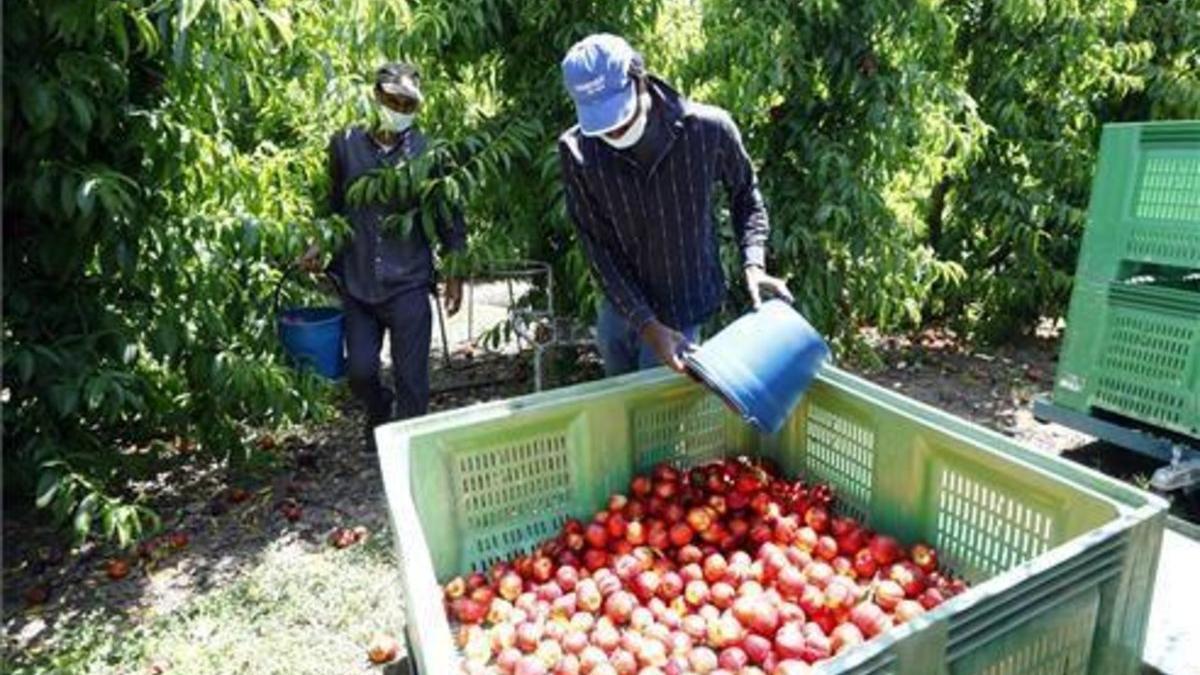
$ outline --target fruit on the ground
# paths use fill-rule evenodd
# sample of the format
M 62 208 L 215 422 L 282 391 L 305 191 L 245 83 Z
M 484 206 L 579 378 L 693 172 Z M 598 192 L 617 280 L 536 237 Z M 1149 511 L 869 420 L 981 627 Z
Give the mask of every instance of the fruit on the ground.
M 287 520 L 291 522 L 295 522 L 301 519 L 303 515 L 302 507 L 296 502 L 290 498 L 281 503 L 279 509 L 282 516 Z
M 172 547 L 179 549 L 187 547 L 190 541 L 190 537 L 186 532 L 180 531 L 174 531 L 169 536 L 169 541 Z
M 45 585 L 39 584 L 29 587 L 24 593 L 24 600 L 27 607 L 37 606 L 45 603 L 49 596 L 49 590 Z
M 124 559 L 116 558 L 108 561 L 105 568 L 108 578 L 114 581 L 122 580 L 129 574 L 130 568 L 128 563 Z
M 381 633 L 377 633 L 370 638 L 367 651 L 369 660 L 374 664 L 383 664 L 390 663 L 396 660 L 399 654 L 400 646 L 397 640 L 393 637 L 389 635 Z
M 357 538 L 353 530 L 343 527 L 339 527 L 332 531 L 329 536 L 329 543 L 336 548 L 341 549 L 347 548 L 357 542 Z M 447 587 L 448 598 L 451 590 Z M 465 589 L 465 580 L 462 587 Z M 460 577 L 458 581 L 464 581 Z

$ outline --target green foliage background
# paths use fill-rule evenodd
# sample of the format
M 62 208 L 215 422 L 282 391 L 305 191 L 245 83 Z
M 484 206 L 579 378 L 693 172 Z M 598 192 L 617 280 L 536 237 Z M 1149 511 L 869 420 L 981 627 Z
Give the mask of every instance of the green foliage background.
M 374 116 L 368 83 L 378 61 L 403 57 L 420 63 L 429 104 L 420 117 L 451 171 L 407 184 L 428 199 L 464 201 L 472 238 L 466 269 L 492 259 L 532 258 L 553 261 L 563 309 L 589 315 L 596 293 L 563 208 L 553 141 L 573 116 L 559 82 L 558 61 L 569 44 L 596 29 L 622 33 L 645 51 L 649 65 L 692 96 L 730 108 L 751 148 L 773 220 L 770 267 L 788 276 L 804 311 L 843 350 L 854 349 L 860 325 L 898 331 L 938 319 L 982 339 L 1005 339 L 1065 309 L 1102 122 L 1200 117 L 1200 3 L 1196 0 L 949 0 L 900 1 L 668 0 L 545 2 L 537 0 L 59 0 L 14 0 L 4 5 L 4 447 L 6 494 L 36 503 L 82 536 L 92 531 L 127 544 L 154 520 L 131 486 L 154 473 L 176 437 L 194 440 L 199 451 L 244 460 L 253 430 L 327 413 L 321 384 L 286 367 L 276 346 L 270 296 L 284 269 L 314 239 L 330 250 L 347 234 L 343 223 L 325 213 L 325 145 L 330 132 Z M 406 189 L 399 176 L 378 176 L 375 191 Z M 299 300 L 304 292 L 288 285 L 284 296 Z

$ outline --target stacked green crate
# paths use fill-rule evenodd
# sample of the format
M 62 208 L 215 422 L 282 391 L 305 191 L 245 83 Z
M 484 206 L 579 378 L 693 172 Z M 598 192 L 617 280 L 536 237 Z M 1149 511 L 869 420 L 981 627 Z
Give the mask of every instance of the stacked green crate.
M 1108 125 L 1104 128 L 1099 159 L 1054 392 L 1054 403 L 1086 414 L 1100 409 L 1168 430 L 1200 438 L 1200 122 Z

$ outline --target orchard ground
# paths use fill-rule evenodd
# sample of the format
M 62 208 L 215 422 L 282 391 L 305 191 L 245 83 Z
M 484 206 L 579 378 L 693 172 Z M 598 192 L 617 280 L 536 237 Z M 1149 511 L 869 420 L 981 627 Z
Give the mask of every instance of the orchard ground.
M 185 548 L 165 547 L 150 560 L 140 560 L 125 580 L 109 581 L 104 564 L 117 552 L 93 543 L 67 551 L 55 545 L 53 533 L 27 517 L 6 515 L 4 523 L 5 670 L 14 673 L 325 673 L 380 672 L 366 658 L 366 645 L 375 631 L 401 636 L 403 603 L 382 498 L 382 483 L 374 457 L 361 452 L 360 419 L 350 399 L 342 397 L 343 416 L 323 427 L 294 429 L 270 439 L 260 461 L 233 474 L 227 465 L 202 465 L 183 453 L 158 485 L 146 487 L 164 520 L 164 531 L 189 534 Z M 1030 411 L 1033 397 L 1050 389 L 1059 344 L 1057 332 L 1048 327 L 1032 339 L 992 350 L 974 352 L 946 333 L 931 329 L 911 336 L 865 335 L 882 359 L 871 367 L 848 365 L 878 383 L 1010 435 L 1041 450 L 1075 457 L 1145 487 L 1154 466 L 1110 450 L 1071 430 L 1035 422 Z M 448 368 L 439 354 L 434 360 L 435 411 L 528 392 L 533 382 L 529 355 L 458 348 Z M 562 349 L 547 364 L 546 376 L 553 387 L 601 376 L 600 364 L 591 349 Z M 341 550 L 327 541 L 334 528 L 364 526 L 370 534 L 365 542 Z M 476 306 L 475 329 L 495 321 L 497 314 L 484 302 Z M 286 520 L 278 506 L 290 499 L 301 505 L 300 519 Z M 463 343 L 465 316 L 449 322 L 451 343 Z M 1196 503 L 1178 502 L 1173 509 L 1196 520 Z M 249 497 L 236 503 L 230 497 L 234 488 L 246 490 Z M 29 596 L 44 589 L 48 598 L 31 606 Z

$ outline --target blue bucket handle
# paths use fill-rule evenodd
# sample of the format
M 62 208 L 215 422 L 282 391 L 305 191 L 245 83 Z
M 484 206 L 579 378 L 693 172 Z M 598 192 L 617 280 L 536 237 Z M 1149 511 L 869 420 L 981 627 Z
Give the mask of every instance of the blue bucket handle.
M 276 284 L 272 294 L 272 299 L 273 316 L 278 318 L 280 314 L 280 297 L 283 286 L 291 277 L 294 273 L 297 267 L 293 265 L 289 265 L 284 269 L 284 273 Z

